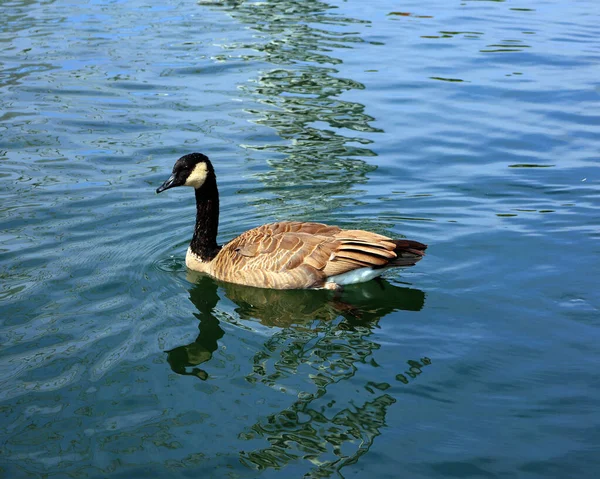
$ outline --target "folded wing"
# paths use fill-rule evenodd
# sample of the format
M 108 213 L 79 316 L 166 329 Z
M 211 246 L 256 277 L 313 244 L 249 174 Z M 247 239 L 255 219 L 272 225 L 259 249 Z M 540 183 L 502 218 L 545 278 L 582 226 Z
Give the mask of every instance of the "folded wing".
M 291 222 L 281 222 L 265 225 L 248 231 L 224 246 L 214 261 L 213 275 L 223 280 L 247 285 L 285 289 L 322 287 L 328 277 L 342 274 L 361 268 L 383 268 L 389 266 L 410 266 L 420 259 L 426 246 L 416 242 L 407 240 L 393 240 L 385 236 L 360 230 L 343 230 L 338 227 L 315 223 Z

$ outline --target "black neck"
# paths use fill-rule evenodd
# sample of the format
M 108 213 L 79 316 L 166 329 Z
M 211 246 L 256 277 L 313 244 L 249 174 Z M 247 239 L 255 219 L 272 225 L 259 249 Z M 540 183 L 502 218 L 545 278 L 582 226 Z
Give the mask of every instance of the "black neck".
M 190 246 L 192 252 L 199 256 L 202 261 L 211 261 L 216 255 L 220 249 L 216 242 L 218 230 L 219 212 L 219 199 L 215 173 L 209 174 L 203 185 L 195 190 L 197 212 L 195 230 Z

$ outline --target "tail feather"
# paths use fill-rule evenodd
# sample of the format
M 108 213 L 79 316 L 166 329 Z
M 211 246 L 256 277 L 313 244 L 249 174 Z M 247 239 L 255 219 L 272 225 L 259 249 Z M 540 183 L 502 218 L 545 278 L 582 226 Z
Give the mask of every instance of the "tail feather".
M 412 266 L 422 259 L 427 248 L 427 245 L 411 240 L 403 240 L 392 240 L 396 246 L 394 251 L 398 257 L 389 263 L 394 266 Z

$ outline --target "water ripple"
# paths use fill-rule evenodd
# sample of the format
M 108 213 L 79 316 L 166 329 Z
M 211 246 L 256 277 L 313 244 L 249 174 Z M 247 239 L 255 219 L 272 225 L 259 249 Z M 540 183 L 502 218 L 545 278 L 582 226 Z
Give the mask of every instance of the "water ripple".
M 413 2 L 401 5 L 313 0 L 199 2 L 191 4 L 98 1 L 76 6 L 59 1 L 4 2 L 0 83 L 4 108 L 0 116 L 0 368 L 4 472 L 7 477 L 60 473 L 84 477 L 269 476 L 284 468 L 289 477 L 351 475 L 367 469 L 374 478 L 394 475 L 401 460 L 409 476 L 480 475 L 581 476 L 598 464 L 589 445 L 598 443 L 596 367 L 598 297 L 594 280 L 598 237 L 597 153 L 599 29 L 592 1 L 528 5 L 521 1 Z M 332 295 L 326 292 L 278 292 L 241 288 L 188 274 L 183 264 L 195 213 L 191 191 L 154 194 L 178 156 L 191 150 L 209 153 L 217 170 L 221 196 L 220 238 L 225 242 L 244 230 L 274 219 L 312 219 L 419 239 L 431 244 L 426 259 L 413 270 L 387 273 L 385 279 Z

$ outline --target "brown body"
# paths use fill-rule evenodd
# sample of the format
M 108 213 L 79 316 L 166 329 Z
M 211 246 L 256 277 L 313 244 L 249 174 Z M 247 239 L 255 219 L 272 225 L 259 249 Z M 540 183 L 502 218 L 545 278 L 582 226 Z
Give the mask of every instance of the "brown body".
M 426 246 L 418 242 L 407 240 L 393 240 L 385 236 L 361 230 L 347 230 L 318 223 L 294 222 L 279 222 L 258 227 L 244 233 L 225 245 L 213 259 L 207 262 L 202 260 L 189 249 L 186 258 L 186 265 L 193 270 L 206 273 L 222 281 L 252 286 L 280 289 L 335 288 L 335 277 L 362 268 L 382 269 L 389 267 L 411 266 L 421 259 Z
M 222 247 L 217 244 L 219 208 L 219 195 L 213 166 L 205 155 L 194 153 L 182 157 L 174 165 L 172 175 L 157 189 L 157 193 L 178 186 L 194 187 L 196 199 L 196 223 L 193 236 L 186 257 L 186 266 L 192 270 L 206 273 L 222 281 L 257 287 L 279 289 L 296 289 L 319 288 L 336 289 L 341 285 L 367 281 L 380 275 L 388 268 L 412 266 L 423 257 L 426 245 L 412 240 L 396 240 L 378 234 L 360 230 L 344 230 L 338 227 L 309 222 L 281 222 L 264 225 L 245 232 Z

